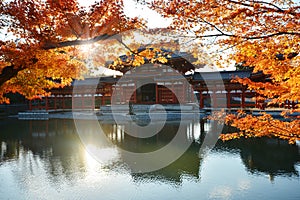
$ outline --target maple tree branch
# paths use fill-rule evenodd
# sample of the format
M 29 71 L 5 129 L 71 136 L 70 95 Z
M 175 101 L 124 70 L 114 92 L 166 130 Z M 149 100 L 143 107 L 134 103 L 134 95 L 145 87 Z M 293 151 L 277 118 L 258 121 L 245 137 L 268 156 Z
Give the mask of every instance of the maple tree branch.
M 283 12 L 284 12 L 284 10 L 278 6 L 277 6 L 274 4 L 269 2 L 261 1 L 256 1 L 254 0 L 251 2 L 261 4 L 265 4 L 273 7 L 277 9 L 278 11 Z
M 91 44 L 99 41 L 106 40 L 115 35 L 117 34 L 110 35 L 108 34 L 101 34 L 103 35 L 95 36 L 94 38 L 83 40 L 76 40 L 64 41 L 56 43 L 46 43 L 43 47 L 42 45 L 42 49 L 46 50 L 58 48 L 71 46 L 75 46 L 82 45 Z
M 219 51 L 217 52 L 221 53 L 228 50 L 233 48 L 239 45 L 245 41 L 242 41 L 242 42 L 232 45 L 224 49 L 222 49 Z
M 133 50 L 120 39 L 115 39 L 121 44 L 133 54 L 136 54 Z
M 3 69 L 0 75 L 0 87 L 7 81 L 14 77 L 18 74 L 19 70 L 20 71 L 24 69 L 22 67 L 18 68 L 15 68 L 14 65 L 10 65 L 12 66 L 8 66 Z
M 211 26 L 219 32 L 219 33 L 225 35 L 223 34 L 227 34 L 225 33 L 219 28 L 214 24 L 213 24 L 210 22 L 209 22 L 202 18 L 199 19 L 203 21 L 201 22 L 203 22 Z
M 281 32 L 272 33 L 264 35 L 256 36 L 243 36 L 232 34 L 224 33 L 224 32 L 216 34 L 203 35 L 191 36 L 178 36 L 181 37 L 189 37 L 200 38 L 217 37 L 225 36 L 226 37 L 232 37 L 246 39 L 253 40 L 257 39 L 261 39 L 273 37 L 283 35 L 295 35 L 300 36 L 300 32 L 291 32 L 279 31 Z
M 2 72 L 0 74 L 0 87 L 7 81 L 8 81 L 12 78 L 16 76 L 17 76 L 18 72 L 23 70 L 27 68 L 27 66 L 22 65 L 24 66 L 14 67 L 16 66 L 12 64 L 12 65 L 4 67 L 2 70 Z M 34 64 L 38 62 L 38 59 L 34 57 L 30 59 L 32 63 L 30 64 Z
M 271 123 L 269 125 L 274 128 L 277 129 L 282 130 L 280 131 L 285 132 L 291 136 L 292 134 L 293 137 L 297 137 L 300 138 L 300 136 L 296 134 L 285 128 L 278 126 L 275 125 Z M 277 136 L 278 135 L 286 136 L 284 133 L 276 132 Z
M 250 2 L 260 4 L 264 4 L 274 7 L 277 11 L 281 12 L 285 12 L 284 10 L 274 4 L 273 4 L 269 2 L 261 1 L 257 1 L 253 0 Z M 253 5 L 246 3 L 233 0 L 228 0 L 228 2 L 241 5 L 249 7 L 253 7 Z M 270 8 L 265 8 L 268 9 L 272 9 Z
M 272 135 L 276 137 L 282 138 L 283 137 L 293 137 L 300 138 L 300 136 L 296 133 L 292 132 L 291 130 L 284 127 L 285 126 L 277 125 L 279 124 L 275 122 L 277 121 L 271 121 L 275 118 L 272 117 L 271 119 L 267 119 L 268 124 L 266 125 L 262 125 L 260 126 L 269 127 L 265 129 L 267 130 L 269 129 L 278 130 L 276 131 L 272 131 Z M 239 127 L 240 123 L 238 123 L 238 126 L 233 125 L 235 126 L 234 127 L 238 128 L 240 133 L 244 135 L 252 135 L 256 137 L 258 132 L 256 128 L 250 130 L 248 129 L 242 129 Z M 264 122 L 264 121 L 257 117 L 252 117 L 252 119 L 255 119 L 259 121 L 257 122 Z M 241 118 L 237 115 L 235 115 L 235 120 L 246 119 L 243 117 Z M 228 123 L 227 121 L 227 125 L 232 125 L 232 122 L 229 121 Z M 228 134 L 221 134 L 224 135 L 230 135 L 230 133 Z M 295 120 L 298 121 L 300 120 Z
M 258 36 L 244 36 L 230 35 L 233 37 L 240 37 L 244 39 L 261 39 L 273 37 L 283 35 L 296 35 L 300 36 L 300 32 L 291 32 L 281 31 L 279 32 L 274 33 Z
M 296 16 L 300 14 L 292 10 L 295 10 L 299 9 L 299 6 L 296 6 L 289 9 L 285 9 L 281 8 L 278 6 L 272 3 L 264 1 L 258 1 L 252 0 L 250 1 L 248 0 L 249 3 L 246 3 L 233 0 L 228 0 L 229 3 L 232 3 L 244 6 L 253 8 L 253 4 L 252 6 L 250 3 L 254 4 L 255 3 L 262 5 L 264 4 L 270 6 L 272 6 L 270 7 L 265 7 L 260 6 L 261 9 L 264 9 L 264 11 L 262 12 L 266 12 L 270 11 L 279 13 L 283 13 L 288 14 L 294 16 Z
M 200 18 L 201 21 L 209 25 L 215 29 L 220 34 L 211 34 L 209 35 L 195 36 L 199 38 L 212 37 L 218 37 L 222 36 L 233 37 L 239 37 L 245 39 L 251 39 L 249 40 L 256 39 L 261 39 L 268 38 L 281 35 L 300 35 L 300 32 L 278 32 L 266 35 L 256 36 L 240 36 L 223 32 L 222 30 L 215 25 L 208 21 L 202 18 Z
M 117 34 L 110 35 L 106 34 L 101 34 L 103 35 L 96 36 L 93 38 L 85 40 L 74 40 L 66 41 L 55 43 L 47 43 L 43 46 L 41 48 L 45 50 L 47 50 L 64 47 L 91 44 L 102 40 L 106 40 L 110 38 L 115 39 L 115 38 L 111 37 Z M 17 75 L 19 71 L 21 71 L 26 68 L 28 68 L 26 66 L 16 67 L 14 65 L 10 65 L 5 67 L 4 67 L 1 73 L 0 74 L 0 85 L 1 87 L 4 83 Z

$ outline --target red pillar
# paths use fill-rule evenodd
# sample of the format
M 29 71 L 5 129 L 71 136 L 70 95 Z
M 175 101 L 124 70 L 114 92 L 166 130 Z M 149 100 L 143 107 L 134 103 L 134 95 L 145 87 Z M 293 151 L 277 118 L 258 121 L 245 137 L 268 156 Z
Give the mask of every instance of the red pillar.
M 245 90 L 243 87 L 242 91 L 241 102 L 241 107 L 244 108 L 245 108 Z
M 109 86 L 109 93 L 107 97 L 109 98 L 110 104 L 114 103 L 112 101 L 112 97 L 111 99 L 113 90 L 112 87 L 114 86 L 110 85 Z M 115 88 L 116 90 L 116 87 Z
M 91 97 L 92 104 L 91 102 L 92 110 L 96 109 L 95 108 L 95 96 L 93 94 Z
M 200 89 L 199 94 L 200 108 L 204 108 L 204 104 L 203 91 L 202 92 Z
M 120 102 L 118 103 L 122 103 L 126 102 L 126 93 L 123 87 L 121 86 L 115 87 L 116 91 L 117 90 L 117 88 L 120 96 L 119 100 L 120 98 Z M 127 88 L 127 87 L 128 86 L 124 87 Z M 116 101 L 115 103 L 117 103 Z
M 156 100 L 155 101 L 157 105 L 159 103 L 158 96 L 158 84 L 156 82 L 156 88 L 155 86 L 156 94 Z
M 227 91 L 227 108 L 231 108 L 231 96 L 230 92 L 232 91 L 228 90 Z
M 171 82 L 172 86 L 171 89 L 172 87 L 172 102 L 170 103 L 175 103 L 175 96 L 174 91 L 175 93 L 174 86 L 174 82 L 173 81 Z

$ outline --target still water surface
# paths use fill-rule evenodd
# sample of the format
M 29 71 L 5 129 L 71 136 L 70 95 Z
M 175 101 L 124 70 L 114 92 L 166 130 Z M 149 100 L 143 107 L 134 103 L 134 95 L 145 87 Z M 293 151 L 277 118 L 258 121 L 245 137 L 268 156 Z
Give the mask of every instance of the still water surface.
M 200 157 L 198 155 L 203 134 L 210 129 L 210 123 L 195 123 L 186 125 L 186 138 L 194 141 L 185 154 L 172 164 L 160 170 L 149 173 L 133 173 L 122 157 L 116 146 L 135 152 L 145 152 L 160 148 L 172 139 L 172 133 L 178 125 L 174 123 L 167 124 L 159 135 L 143 140 L 128 136 L 124 131 L 124 126 L 107 123 L 103 125 L 103 129 L 114 145 L 107 147 L 97 147 L 103 155 L 101 162 L 97 162 L 89 152 L 89 148 L 95 148 L 93 141 L 93 127 L 88 127 L 87 138 L 91 139 L 83 145 L 81 140 L 77 133 L 73 120 L 54 119 L 47 121 L 21 121 L 14 119 L 0 120 L 0 199 L 296 199 L 300 199 L 300 158 L 299 147 L 287 144 L 283 141 L 264 139 L 241 140 L 226 142 L 218 141 L 214 148 L 206 156 Z

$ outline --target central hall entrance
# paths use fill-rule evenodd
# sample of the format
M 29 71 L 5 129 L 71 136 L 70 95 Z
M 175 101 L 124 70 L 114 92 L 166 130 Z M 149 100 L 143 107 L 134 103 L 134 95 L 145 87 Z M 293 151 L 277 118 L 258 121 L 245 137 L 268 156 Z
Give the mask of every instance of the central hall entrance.
M 156 84 L 154 83 L 150 83 L 148 84 L 142 85 L 141 87 L 137 88 L 136 93 L 137 103 L 147 104 L 151 104 L 156 102 Z

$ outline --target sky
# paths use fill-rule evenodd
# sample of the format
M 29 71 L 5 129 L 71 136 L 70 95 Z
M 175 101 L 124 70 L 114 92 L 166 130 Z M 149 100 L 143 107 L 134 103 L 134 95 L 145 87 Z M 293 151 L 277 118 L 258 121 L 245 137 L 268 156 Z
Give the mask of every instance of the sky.
M 132 17 L 143 17 L 148 23 L 148 28 L 163 28 L 168 26 L 171 22 L 171 20 L 170 19 L 166 19 L 161 16 L 156 12 L 148 8 L 147 6 L 138 4 L 133 0 L 124 0 L 124 11 L 127 16 Z M 96 1 L 94 0 L 78 0 L 78 1 L 82 6 L 86 6 L 86 7 L 93 4 Z

